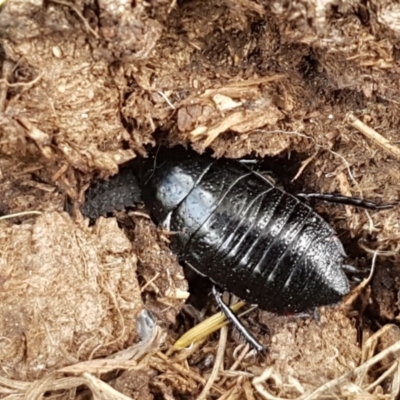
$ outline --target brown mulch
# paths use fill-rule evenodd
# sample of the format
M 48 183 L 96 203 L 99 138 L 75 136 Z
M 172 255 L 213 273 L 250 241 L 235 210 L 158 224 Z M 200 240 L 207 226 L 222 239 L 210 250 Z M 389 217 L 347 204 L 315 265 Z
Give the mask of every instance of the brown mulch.
M 387 203 L 400 201 L 400 87 L 400 5 L 390 0 L 312 2 L 308 0 L 284 2 L 257 0 L 169 0 L 125 2 L 118 0 L 6 0 L 0 10 L 0 160 L 1 216 L 32 211 L 40 213 L 1 220 L 0 291 L 0 398 L 15 399 L 70 398 L 127 399 L 177 398 L 266 399 L 362 398 L 389 399 L 399 395 L 399 258 L 400 222 L 399 208 L 378 212 L 321 204 L 316 208 L 336 229 L 348 253 L 348 263 L 368 273 L 374 254 L 378 252 L 373 279 L 357 300 L 322 310 L 321 321 L 274 316 L 262 311 L 252 312 L 244 321 L 269 348 L 266 356 L 255 356 L 232 328 L 190 348 L 171 354 L 168 349 L 188 325 L 187 309 L 181 313 L 189 292 L 183 271 L 168 247 L 168 237 L 140 213 L 99 220 L 92 226 L 78 214 L 73 218 L 62 210 L 68 199 L 79 204 L 91 180 L 117 174 L 119 165 L 141 154 L 157 143 L 184 144 L 202 152 L 210 148 L 215 157 L 273 157 L 286 166 L 291 159 L 298 169 L 287 179 L 300 190 L 340 193 Z M 157 323 L 147 341 L 137 333 L 137 322 L 144 309 L 151 311 Z M 192 310 L 196 319 L 204 319 L 204 313 Z

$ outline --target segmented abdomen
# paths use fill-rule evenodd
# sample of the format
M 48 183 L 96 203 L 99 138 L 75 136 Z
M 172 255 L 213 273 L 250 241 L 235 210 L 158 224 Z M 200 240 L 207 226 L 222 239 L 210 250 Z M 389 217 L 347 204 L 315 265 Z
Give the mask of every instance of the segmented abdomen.
M 190 153 L 191 157 L 165 162 L 158 172 L 154 171 L 148 187 L 147 198 L 152 199 L 153 209 L 172 232 L 171 244 L 182 260 L 226 290 L 267 310 L 278 313 L 299 312 L 311 309 L 317 306 L 338 302 L 349 290 L 349 283 L 341 268 L 344 251 L 332 228 L 309 207 L 291 195 L 275 187 L 265 179 L 236 162 L 225 160 L 216 161 Z M 167 194 L 172 184 L 175 195 Z M 175 202 L 166 201 L 173 197 Z

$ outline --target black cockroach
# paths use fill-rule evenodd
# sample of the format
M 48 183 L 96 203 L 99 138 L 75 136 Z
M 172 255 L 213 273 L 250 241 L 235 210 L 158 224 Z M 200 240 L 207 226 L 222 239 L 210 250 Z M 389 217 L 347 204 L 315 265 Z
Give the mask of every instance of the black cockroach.
M 310 311 L 320 306 L 337 304 L 350 290 L 350 284 L 344 272 L 343 262 L 346 255 L 342 245 L 331 226 L 309 206 L 299 199 L 275 186 L 268 180 L 239 162 L 226 159 L 217 159 L 180 148 L 168 149 L 161 148 L 153 158 L 135 160 L 133 168 L 138 179 L 143 201 L 154 222 L 171 232 L 170 240 L 172 249 L 180 260 L 202 275 L 207 277 L 219 287 L 265 310 L 278 314 L 294 314 Z M 358 199 L 328 195 L 301 195 L 374 209 L 386 209 L 392 205 L 378 205 Z M 235 321 L 241 331 L 256 349 L 261 350 L 262 346 Z M 231 318 L 228 309 L 215 292 L 218 303 Z

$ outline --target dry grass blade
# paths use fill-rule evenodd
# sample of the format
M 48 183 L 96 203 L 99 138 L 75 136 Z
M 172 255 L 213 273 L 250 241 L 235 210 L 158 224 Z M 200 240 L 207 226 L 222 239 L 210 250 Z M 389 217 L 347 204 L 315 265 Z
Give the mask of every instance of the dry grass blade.
M 191 345 L 195 342 L 200 340 L 228 324 L 225 315 L 221 312 L 220 312 L 205 320 L 191 329 L 183 335 L 177 340 L 173 346 L 174 349 L 179 350 L 183 349 Z M 245 305 L 245 303 L 241 301 L 230 307 L 235 312 L 237 311 Z
M 205 337 L 202 339 L 192 343 L 193 344 L 188 347 L 184 348 L 185 351 L 183 351 L 174 358 L 175 363 L 176 362 L 180 362 L 187 359 L 198 351 L 202 345 L 206 342 L 207 338 Z M 169 357 L 170 356 L 176 351 L 172 345 L 165 354 Z
M 392 382 L 391 394 L 391 398 L 399 398 L 400 390 L 400 363 L 397 363 L 397 370 L 394 375 Z
M 96 374 L 101 374 L 109 372 L 117 369 L 120 370 L 130 370 L 141 369 L 137 362 L 133 360 L 107 359 L 98 359 L 94 360 L 86 361 L 59 369 L 58 372 L 63 373 L 67 373 L 78 374 L 86 372 Z
M 388 324 L 383 326 L 380 330 L 376 332 L 371 336 L 368 339 L 365 343 L 362 350 L 362 356 L 361 363 L 365 363 L 368 359 L 372 358 L 378 343 L 379 338 L 386 334 L 387 333 L 391 330 L 398 331 L 399 329 L 397 325 L 393 324 Z
M 163 371 L 163 367 L 161 364 L 160 359 L 164 362 L 164 366 L 167 365 L 169 369 L 173 369 L 180 374 L 184 376 L 188 376 L 195 381 L 203 385 L 206 385 L 206 381 L 203 377 L 191 370 L 177 363 L 176 360 L 171 361 L 168 357 L 163 354 L 159 352 L 157 355 L 160 358 L 155 358 L 154 360 L 155 361 L 151 360 L 150 366 L 157 370 Z M 219 393 L 223 392 L 221 388 L 214 384 L 212 386 L 215 391 Z
M 363 241 L 359 241 L 358 246 L 366 252 L 370 254 L 374 254 L 376 253 L 381 256 L 387 257 L 391 257 L 396 255 L 399 253 L 400 247 L 400 243 L 398 244 L 394 250 L 383 251 L 378 251 L 374 249 L 367 247 Z
M 29 382 L 22 381 L 10 379 L 6 377 L 2 376 L 0 376 L 0 393 L 5 393 L 10 391 L 8 390 L 19 391 L 24 391 L 30 387 L 31 383 Z
M 228 329 L 225 325 L 221 329 L 219 342 L 215 362 L 210 376 L 206 384 L 201 393 L 196 400 L 204 400 L 208 398 L 209 392 L 218 376 L 221 369 L 223 369 L 223 362 L 225 351 L 228 335 Z
M 84 373 L 83 376 L 86 382 L 87 386 L 91 389 L 95 399 L 103 400 L 131 400 L 131 398 L 119 392 L 106 383 L 88 373 Z
M 387 378 L 392 375 L 393 375 L 394 372 L 398 370 L 399 364 L 397 361 L 393 363 L 390 368 L 389 368 L 381 375 L 371 384 L 367 387 L 366 388 L 365 390 L 369 392 L 370 391 L 376 387 Z
M 217 399 L 219 400 L 223 400 L 230 399 L 235 389 L 235 386 L 233 387 L 226 392 L 221 396 Z
M 234 363 L 229 369 L 230 372 L 235 371 L 246 356 L 248 353 L 250 349 L 250 345 L 247 343 L 246 343 L 243 348 L 237 359 L 236 359 Z M 225 376 L 219 383 L 220 386 L 224 386 L 223 385 L 226 381 L 228 377 L 229 376 Z
M 362 353 L 361 364 L 372 358 L 379 340 L 382 336 L 386 334 L 391 330 L 397 331 L 399 329 L 397 325 L 391 324 L 387 324 L 381 328 L 378 332 L 376 332 L 371 336 L 366 341 L 362 349 Z M 362 386 L 363 382 L 366 380 L 368 371 L 365 370 L 359 374 L 356 380 L 356 385 Z
M 277 387 L 282 387 L 283 383 L 279 375 L 275 373 L 272 367 L 268 367 L 260 376 L 253 379 L 252 383 L 257 392 L 265 399 L 272 400 L 284 400 L 283 398 L 277 397 L 270 393 L 263 385 L 266 380 L 273 381 Z
M 23 395 L 23 399 L 36 400 L 42 400 L 47 392 L 72 389 L 82 385 L 86 384 L 85 378 L 79 377 L 56 378 L 55 374 L 49 374 L 45 378 L 38 381 L 34 382 L 31 386 Z
M 397 358 L 400 351 L 400 340 L 391 346 L 387 348 L 383 351 L 370 359 L 353 370 L 339 377 L 328 382 L 320 387 L 312 393 L 302 398 L 302 400 L 307 400 L 318 399 L 322 393 L 334 388 L 340 384 L 345 382 L 353 377 L 363 373 L 368 370 L 374 365 L 381 361 L 386 357 L 390 355 L 395 355 Z
M 15 213 L 2 216 L 0 216 L 0 220 L 3 220 L 15 218 L 24 216 L 35 215 L 40 215 L 43 213 L 39 211 L 25 211 L 23 212 Z
M 398 341 L 362 364 L 353 370 L 338 377 L 322 385 L 311 393 L 302 395 L 296 398 L 296 400 L 312 400 L 321 398 L 322 394 L 340 386 L 344 387 L 354 378 L 366 373 L 369 369 L 390 355 L 394 356 L 398 359 L 400 351 L 400 341 Z M 278 375 L 273 370 L 271 366 L 264 371 L 262 375 L 253 379 L 253 385 L 259 394 L 264 398 L 270 400 L 284 400 L 281 398 L 275 396 L 265 388 L 264 383 L 268 380 L 274 381 L 277 387 L 281 387 L 283 383 Z M 361 393 L 363 391 L 371 390 L 379 384 L 384 379 L 395 373 L 398 369 L 398 360 L 389 367 L 387 371 L 382 374 L 383 378 L 379 377 L 375 382 L 364 389 L 360 388 Z M 359 388 L 359 386 L 352 384 L 354 386 Z
M 43 379 L 33 382 L 25 382 L 13 381 L 0 376 L 0 385 L 3 386 L 0 393 L 13 393 L 6 388 L 10 388 L 18 399 L 26 398 L 32 400 L 40 400 L 48 392 L 73 389 L 83 385 L 87 385 L 97 399 L 105 399 L 126 400 L 130 398 L 118 392 L 106 383 L 95 377 L 91 374 L 101 374 L 116 370 L 138 370 L 143 369 L 143 366 L 139 365 L 134 361 L 130 360 L 108 360 L 101 359 L 84 362 L 60 369 L 56 372 L 48 375 Z M 69 373 L 78 374 L 81 376 L 57 377 L 61 373 Z

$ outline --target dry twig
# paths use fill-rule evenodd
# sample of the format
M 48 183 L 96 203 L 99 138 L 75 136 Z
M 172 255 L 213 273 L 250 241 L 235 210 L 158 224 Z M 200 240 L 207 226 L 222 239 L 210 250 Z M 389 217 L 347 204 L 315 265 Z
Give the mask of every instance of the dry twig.
M 350 112 L 346 117 L 346 119 L 350 125 L 351 125 L 366 137 L 372 140 L 376 144 L 395 158 L 400 159 L 400 148 L 391 144 L 390 141 L 382 136 L 376 131 L 357 118 Z

